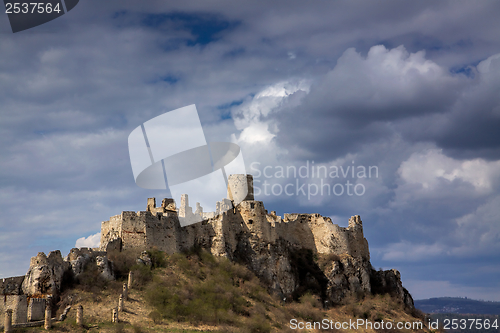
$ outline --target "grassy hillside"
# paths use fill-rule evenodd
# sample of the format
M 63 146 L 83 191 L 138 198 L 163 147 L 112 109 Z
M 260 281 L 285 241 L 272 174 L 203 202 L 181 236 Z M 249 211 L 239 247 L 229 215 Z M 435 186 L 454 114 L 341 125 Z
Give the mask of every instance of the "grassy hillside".
M 58 315 L 67 304 L 74 306 L 65 322 L 54 324 L 54 331 L 65 332 L 245 332 L 251 333 L 266 332 L 349 332 L 418 332 L 423 330 L 415 329 L 405 330 L 386 329 L 388 321 L 415 323 L 423 319 L 418 312 L 406 313 L 402 305 L 387 295 L 372 295 L 352 300 L 347 304 L 325 309 L 317 296 L 306 292 L 295 299 L 283 301 L 268 293 L 257 277 L 245 267 L 223 258 L 215 257 L 203 251 L 168 256 L 158 251 L 151 251 L 152 267 L 134 264 L 139 253 L 128 252 L 110 253 L 118 276 L 118 281 L 107 282 L 99 278 L 98 272 L 90 265 L 76 283 L 67 286 L 58 304 Z M 110 324 L 112 308 L 116 307 L 126 275 L 129 269 L 134 271 L 135 281 L 128 300 L 125 304 L 125 311 L 120 313 L 120 324 Z M 79 303 L 84 307 L 85 328 L 77 327 L 75 323 L 75 309 Z M 341 328 L 337 325 L 357 321 L 370 321 L 374 327 Z M 305 324 L 324 321 L 323 328 L 328 321 L 328 329 L 293 329 Z M 24 329 L 28 332 L 41 331 L 39 329 Z

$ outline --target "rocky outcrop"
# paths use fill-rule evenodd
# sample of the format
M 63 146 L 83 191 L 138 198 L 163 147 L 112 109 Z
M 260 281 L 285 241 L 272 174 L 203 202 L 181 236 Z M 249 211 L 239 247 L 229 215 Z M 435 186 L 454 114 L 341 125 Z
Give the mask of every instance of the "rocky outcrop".
M 395 269 L 390 270 L 382 271 L 371 270 L 371 279 L 372 291 L 377 294 L 383 294 L 388 293 L 402 303 L 408 308 L 413 309 L 414 307 L 414 302 L 412 297 L 406 288 L 403 287 L 401 280 L 401 276 L 399 271 Z
M 371 265 L 369 261 L 347 255 L 342 255 L 337 260 L 333 260 L 325 266 L 324 270 L 325 274 L 328 279 L 327 293 L 327 297 L 331 304 L 337 304 L 342 303 L 347 299 L 354 297 L 359 297 L 371 292 L 370 273 L 371 269 Z
M 111 281 L 109 280 L 114 280 L 113 266 L 111 261 L 108 260 L 107 256 L 96 256 L 96 259 L 95 259 L 97 267 L 100 273 L 100 276 L 106 280 Z
M 22 290 L 25 295 L 52 295 L 57 294 L 60 290 L 65 272 L 69 270 L 71 265 L 68 262 L 64 261 L 59 250 L 50 252 L 48 257 L 42 251 L 35 257 L 31 258 L 30 266 L 22 285 Z
M 90 262 L 92 255 L 92 249 L 83 248 L 79 249 L 80 248 L 73 248 L 64 260 L 70 263 L 72 272 L 74 277 L 77 278 L 80 274 L 84 272 L 85 266 Z
M 300 284 L 289 245 L 286 241 L 280 240 L 273 244 L 266 244 L 259 241 L 250 235 L 240 234 L 238 237 L 238 245 L 235 252 L 231 254 L 230 259 L 244 264 L 260 278 L 269 288 L 272 292 L 282 295 L 291 295 L 296 291 Z
M 112 262 L 108 260 L 106 252 L 92 250 L 85 248 L 73 248 L 67 256 L 63 259 L 59 250 L 50 252 L 47 257 L 42 251 L 35 257 L 31 258 L 30 267 L 26 275 L 22 280 L 22 285 L 20 289 L 20 294 L 24 294 L 30 296 L 53 295 L 59 295 L 63 284 L 66 280 L 77 279 L 85 270 L 88 265 L 96 265 L 102 277 L 107 280 L 113 280 L 114 278 Z
M 73 248 L 65 259 L 65 261 L 69 262 L 71 265 L 72 274 L 74 278 L 78 278 L 79 275 L 84 272 L 87 265 L 96 265 L 102 277 L 107 280 L 113 280 L 114 278 L 112 262 L 108 260 L 106 251 L 94 251 L 93 249 L 85 248 Z
M 253 234 L 242 233 L 237 236 L 237 250 L 227 256 L 232 260 L 244 264 L 257 275 L 272 292 L 288 299 L 296 299 L 306 291 L 315 293 L 321 298 L 324 304 L 332 305 L 345 303 L 369 294 L 383 294 L 388 293 L 405 305 L 409 310 L 414 308 L 413 301 L 410 294 L 402 285 L 399 272 L 395 270 L 381 272 L 373 270 L 372 266 L 368 258 L 360 256 L 354 257 L 348 254 L 335 255 L 315 253 L 309 249 L 296 246 L 285 240 L 281 239 L 273 243 L 265 243 Z

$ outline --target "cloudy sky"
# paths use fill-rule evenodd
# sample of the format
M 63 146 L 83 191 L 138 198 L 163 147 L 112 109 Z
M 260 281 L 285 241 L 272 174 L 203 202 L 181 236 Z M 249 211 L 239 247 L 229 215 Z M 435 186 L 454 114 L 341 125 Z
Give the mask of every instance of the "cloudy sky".
M 284 213 L 319 213 L 346 227 L 350 215 L 361 214 L 374 268 L 399 268 L 404 284 L 416 299 L 443 296 L 459 296 L 500 301 L 500 41 L 499 1 L 430 1 L 188 1 L 110 1 L 82 0 L 70 13 L 39 27 L 12 34 L 6 14 L 0 15 L 0 267 L 0 277 L 26 274 L 31 256 L 59 248 L 66 255 L 71 247 L 92 245 L 99 241 L 100 222 L 125 210 L 145 210 L 147 197 L 164 198 L 165 191 L 140 189 L 134 182 L 126 140 L 132 130 L 147 120 L 179 107 L 196 104 L 207 141 L 227 141 L 239 144 L 248 171 L 255 175 L 257 199 L 265 201 L 266 209 Z M 303 171 L 294 176 L 292 169 Z

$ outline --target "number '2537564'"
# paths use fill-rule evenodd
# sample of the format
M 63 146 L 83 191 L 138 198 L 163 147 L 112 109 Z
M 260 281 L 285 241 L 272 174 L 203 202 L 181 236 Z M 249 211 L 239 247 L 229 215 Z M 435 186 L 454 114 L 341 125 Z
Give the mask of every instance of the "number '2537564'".
M 22 14 L 32 13 L 30 14 L 37 13 L 41 14 L 45 13 L 49 14 L 53 12 L 59 13 L 63 10 L 60 7 L 59 2 L 53 7 L 51 3 L 6 3 L 6 14 L 15 14 L 24 13 Z

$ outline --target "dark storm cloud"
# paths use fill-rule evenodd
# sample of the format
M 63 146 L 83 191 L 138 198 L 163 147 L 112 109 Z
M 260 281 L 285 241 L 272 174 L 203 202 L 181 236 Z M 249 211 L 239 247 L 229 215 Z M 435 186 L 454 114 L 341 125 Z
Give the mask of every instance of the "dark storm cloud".
M 353 149 L 359 149 L 360 145 L 389 137 L 392 131 L 392 123 L 401 119 L 426 116 L 427 114 L 448 112 L 456 101 L 467 80 L 460 76 L 453 76 L 440 66 L 425 58 L 424 52 L 409 54 L 402 46 L 388 51 L 384 46 L 376 46 L 371 48 L 366 57 L 362 56 L 353 49 L 349 49 L 339 58 L 335 67 L 315 84 L 300 106 L 279 112 L 278 117 L 285 113 L 290 116 L 280 121 L 281 130 L 277 134 L 277 139 L 281 144 L 297 146 L 300 151 L 308 151 L 313 157 L 328 158 L 336 158 Z M 315 127 L 319 131 L 310 131 Z

